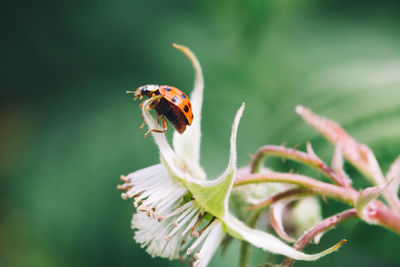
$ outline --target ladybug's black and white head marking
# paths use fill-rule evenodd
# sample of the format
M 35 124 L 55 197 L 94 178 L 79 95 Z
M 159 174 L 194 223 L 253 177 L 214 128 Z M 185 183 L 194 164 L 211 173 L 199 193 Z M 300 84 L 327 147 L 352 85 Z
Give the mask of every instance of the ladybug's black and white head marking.
M 145 87 L 147 92 L 149 92 L 153 93 L 158 90 L 159 90 L 160 86 L 158 85 L 146 85 L 143 87 Z
M 141 91 L 140 92 L 144 94 L 149 93 L 153 93 L 158 90 L 159 90 L 160 86 L 158 85 L 145 85 L 140 87 L 137 89 Z
M 159 90 L 160 86 L 158 85 L 145 85 L 138 88 L 135 93 L 135 96 L 138 97 L 145 95 L 149 97 L 154 93 L 155 93 Z

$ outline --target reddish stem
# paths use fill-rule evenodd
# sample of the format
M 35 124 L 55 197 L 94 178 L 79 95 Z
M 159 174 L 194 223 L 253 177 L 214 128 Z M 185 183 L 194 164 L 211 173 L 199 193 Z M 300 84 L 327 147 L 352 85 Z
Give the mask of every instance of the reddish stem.
M 306 188 L 312 192 L 317 193 L 321 195 L 335 198 L 345 202 L 351 205 L 354 205 L 354 202 L 358 195 L 358 193 L 352 188 L 345 188 L 338 186 L 322 182 L 303 175 L 287 173 L 270 172 L 272 173 L 262 173 L 251 174 L 240 177 L 236 177 L 235 184 L 233 185 L 237 186 L 255 183 L 271 182 L 295 184 Z
M 312 227 L 302 236 L 297 240 L 293 247 L 297 250 L 301 251 L 304 247 L 308 244 L 319 234 L 326 231 L 347 219 L 353 218 L 357 216 L 357 212 L 354 208 L 342 212 L 327 218 Z M 282 264 L 283 267 L 289 267 L 293 265 L 294 259 L 290 258 L 286 258 Z
M 246 209 L 252 210 L 260 208 L 265 207 L 283 199 L 290 197 L 301 196 L 309 195 L 312 193 L 305 188 L 301 188 L 297 187 L 295 188 L 294 188 L 279 192 L 273 195 L 264 201 L 258 204 L 247 207 Z

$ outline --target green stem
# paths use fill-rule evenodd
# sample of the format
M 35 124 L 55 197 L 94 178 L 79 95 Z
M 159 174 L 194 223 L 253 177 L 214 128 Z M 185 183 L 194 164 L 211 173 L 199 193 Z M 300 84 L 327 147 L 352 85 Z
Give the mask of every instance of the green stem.
M 250 245 L 248 242 L 244 241 L 241 242 L 240 256 L 239 267 L 246 267 L 248 266 L 250 250 Z M 250 216 L 249 220 L 247 221 L 247 225 L 252 228 L 254 227 L 258 219 L 261 214 L 263 209 L 257 209 L 259 210 L 255 210 Z

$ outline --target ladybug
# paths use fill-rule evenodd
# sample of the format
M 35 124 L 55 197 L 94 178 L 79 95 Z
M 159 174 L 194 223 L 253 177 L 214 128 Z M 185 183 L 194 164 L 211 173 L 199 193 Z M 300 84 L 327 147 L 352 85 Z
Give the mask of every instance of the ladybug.
M 138 98 L 141 99 L 145 96 L 149 98 L 159 95 L 163 96 L 159 99 L 154 101 L 148 108 L 156 110 L 157 120 L 160 116 L 163 130 L 151 129 L 144 135 L 146 136 L 152 132 L 164 133 L 167 128 L 167 124 L 165 117 L 171 122 L 177 132 L 181 134 L 186 130 L 186 125 L 190 126 L 194 118 L 190 101 L 186 94 L 175 87 L 164 85 L 145 85 L 140 87 L 135 91 L 127 91 L 127 93 L 134 93 L 135 95 L 134 101 Z M 140 106 L 142 107 L 143 102 Z M 141 128 L 145 125 L 143 124 Z

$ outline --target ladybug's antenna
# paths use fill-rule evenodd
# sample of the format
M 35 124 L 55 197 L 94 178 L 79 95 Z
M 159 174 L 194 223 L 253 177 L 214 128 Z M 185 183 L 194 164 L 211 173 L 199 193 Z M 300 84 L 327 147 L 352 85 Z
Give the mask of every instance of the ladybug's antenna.
M 142 95 L 138 96 L 136 93 L 136 91 L 131 91 L 129 90 L 125 92 L 128 94 L 133 93 L 135 93 L 135 98 L 132 100 L 134 101 L 139 97 L 141 99 L 144 97 Z

